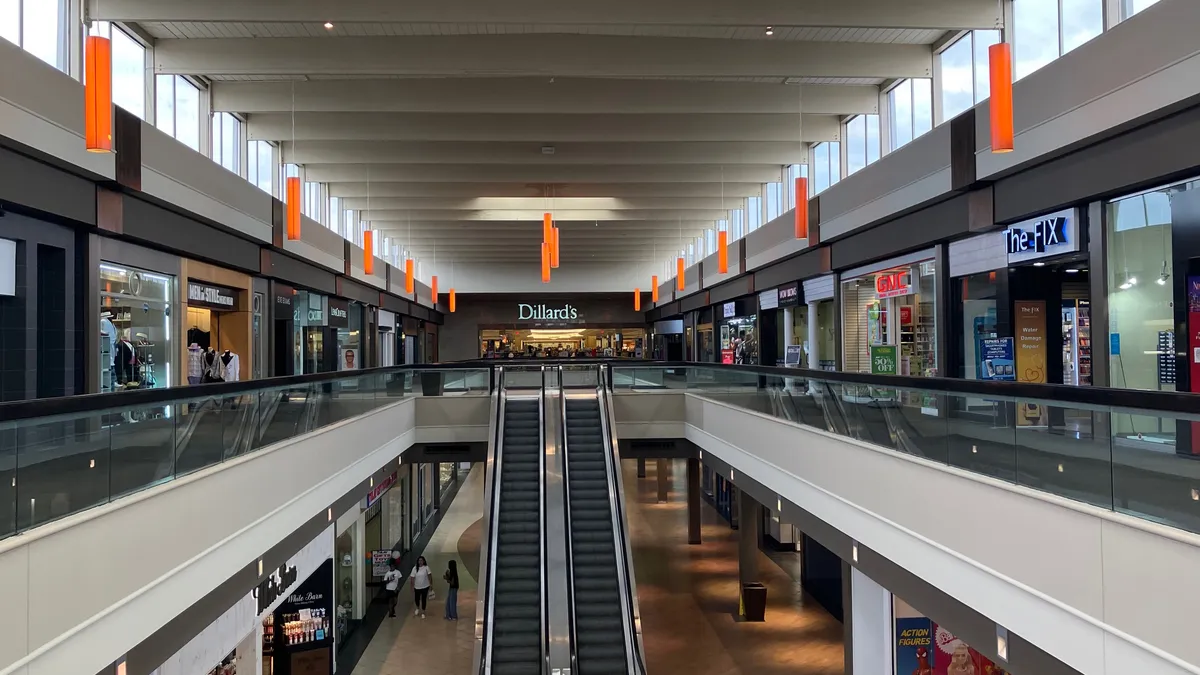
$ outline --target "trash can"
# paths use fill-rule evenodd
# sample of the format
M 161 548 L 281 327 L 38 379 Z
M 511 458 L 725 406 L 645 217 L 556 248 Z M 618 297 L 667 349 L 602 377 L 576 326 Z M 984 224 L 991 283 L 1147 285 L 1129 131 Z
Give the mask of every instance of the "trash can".
M 418 373 L 421 381 L 422 396 L 441 396 L 443 392 L 444 382 L 444 372 L 440 371 L 427 371 L 429 370 Z
M 765 618 L 766 594 L 767 589 L 761 582 L 742 583 L 742 612 L 744 620 L 748 621 L 763 622 Z

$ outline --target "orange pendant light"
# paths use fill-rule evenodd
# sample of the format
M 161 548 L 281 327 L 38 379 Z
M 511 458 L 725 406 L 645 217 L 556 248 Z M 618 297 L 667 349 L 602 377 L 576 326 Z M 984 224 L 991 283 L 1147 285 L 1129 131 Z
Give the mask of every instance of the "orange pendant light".
M 634 288 L 634 311 L 640 311 L 641 305 L 641 295 L 640 288 Z
M 682 256 L 677 258 L 677 274 L 676 276 L 677 282 L 676 286 L 678 291 L 682 292 L 685 288 L 685 261 Z
M 993 153 L 1005 153 L 1013 151 L 1014 145 L 1012 58 L 1011 45 L 1002 41 L 989 47 L 990 95 L 990 115 L 991 147 Z
M 550 243 L 550 256 L 551 268 L 557 269 L 559 266 L 559 243 L 560 231 L 558 227 L 554 226 L 551 230 L 552 235 Z
M 808 239 L 809 211 L 807 178 L 798 176 L 795 180 L 795 185 L 796 205 L 794 213 L 794 227 L 796 239 Z
M 549 283 L 551 275 L 550 252 L 550 244 L 544 241 L 541 245 L 541 279 L 543 283 Z
M 411 257 L 405 260 L 405 283 L 406 293 L 411 294 L 415 292 L 414 261 Z
M 448 302 L 449 312 L 453 314 L 456 310 L 456 292 L 454 288 L 450 288 L 448 293 L 449 297 Z
M 717 232 L 718 244 L 718 272 L 725 275 L 728 271 L 728 237 L 726 231 L 722 230 Z
M 652 302 L 657 303 L 659 300 L 659 290 L 658 275 L 652 275 Z
M 301 183 L 299 177 L 288 177 L 285 182 L 286 186 L 286 231 L 288 240 L 299 240 L 301 236 Z
M 105 153 L 113 151 L 112 130 L 112 86 L 111 43 L 109 39 L 101 36 L 87 36 L 85 47 L 86 51 L 85 62 L 86 71 L 85 96 L 85 132 L 86 148 L 88 152 Z
M 439 297 L 438 284 L 438 278 L 436 274 L 431 277 L 431 291 L 432 303 L 435 307 L 437 305 Z
M 367 229 L 363 234 L 363 238 L 364 256 L 363 267 L 365 275 L 373 275 L 374 271 L 373 235 L 373 231 Z
M 543 214 L 543 243 L 550 243 L 552 240 L 552 231 L 553 227 L 552 214 L 548 212 Z

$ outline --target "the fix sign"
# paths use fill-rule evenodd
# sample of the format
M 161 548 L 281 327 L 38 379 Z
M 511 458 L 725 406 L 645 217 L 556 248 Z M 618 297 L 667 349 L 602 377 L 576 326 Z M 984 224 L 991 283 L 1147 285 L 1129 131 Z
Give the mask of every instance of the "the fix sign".
M 1052 247 L 1068 244 L 1067 217 L 1060 216 L 1041 220 L 1036 222 L 1028 229 L 1023 229 L 1019 227 L 1012 227 L 1006 233 L 1007 251 L 1009 255 L 1031 252 L 1044 253 Z

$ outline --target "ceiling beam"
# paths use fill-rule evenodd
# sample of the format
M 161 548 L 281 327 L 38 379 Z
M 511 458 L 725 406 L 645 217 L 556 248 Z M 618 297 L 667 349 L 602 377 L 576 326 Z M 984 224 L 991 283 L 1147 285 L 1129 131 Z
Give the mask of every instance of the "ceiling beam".
M 340 201 L 343 209 L 366 210 L 369 206 L 376 210 L 438 210 L 461 211 L 517 210 L 531 211 L 539 214 L 546 211 L 552 211 L 564 219 L 570 219 L 562 215 L 584 210 L 641 211 L 732 208 L 740 203 L 748 195 L 737 196 L 729 195 L 724 199 L 718 196 L 710 197 L 637 197 L 629 198 L 595 197 L 590 198 L 502 197 L 461 198 L 447 197 L 375 197 L 368 199 L 364 197 L 345 198 Z
M 811 143 L 838 139 L 839 121 L 836 115 L 808 115 L 775 113 L 757 114 L 572 114 L 398 113 L 299 112 L 294 116 L 288 112 L 254 113 L 248 117 L 248 140 L 289 141 L 478 141 L 537 142 L 636 142 L 791 141 L 800 140 Z
M 456 210 L 403 210 L 375 208 L 369 211 L 363 210 L 358 218 L 371 222 L 405 222 L 411 219 L 419 221 L 502 222 L 522 221 L 540 223 L 546 209 L 513 210 L 515 209 L 462 211 Z M 637 221 L 658 220 L 713 221 L 727 217 L 728 210 L 685 208 L 673 210 L 609 210 L 605 209 L 583 210 L 552 210 L 556 222 L 584 222 Z M 733 208 L 739 205 L 731 201 L 728 208 Z
M 214 111 L 243 113 L 342 112 L 510 113 L 527 114 L 578 114 L 779 113 L 840 114 L 877 113 L 879 109 L 879 88 L 874 86 L 791 85 L 735 82 L 711 82 L 599 79 L 543 78 L 445 78 L 435 79 L 335 80 L 284 82 L 214 82 L 210 91 Z
M 639 183 L 643 182 L 672 183 L 700 182 L 720 184 L 726 181 L 733 183 L 762 183 L 780 180 L 780 165 L 738 165 L 730 166 L 708 165 L 561 165 L 556 166 L 452 164 L 421 165 L 385 164 L 313 164 L 305 166 L 305 180 L 330 183 L 347 182 L 365 182 L 369 179 L 374 182 L 464 182 L 468 183 L 507 182 L 549 184 L 576 183 Z
M 427 23 L 460 23 L 466 20 L 482 23 L 631 25 L 644 24 L 679 26 L 800 26 L 926 28 L 991 28 L 997 25 L 997 3 L 992 0 L 804 0 L 741 0 L 735 3 L 724 0 L 610 0 L 606 2 L 563 2 L 556 0 L 440 0 L 436 2 L 398 2 L 391 0 L 258 0 L 241 2 L 225 0 L 87 0 L 92 19 L 128 21 L 294 22 Z
M 367 164 L 449 164 L 561 166 L 714 164 L 719 165 L 806 163 L 807 147 L 805 143 L 784 141 L 768 142 L 647 143 L 563 143 L 551 144 L 503 142 L 441 142 L 369 141 L 308 141 L 281 143 L 283 163 L 304 165 L 352 163 Z
M 202 76 L 270 75 L 443 76 L 647 77 L 730 77 L 753 76 L 802 77 L 930 77 L 932 70 L 932 52 L 927 45 L 750 40 L 742 41 L 709 39 L 547 34 L 519 34 L 515 35 L 479 35 L 395 37 L 158 40 L 154 48 L 155 72 Z
M 721 194 L 722 189 L 727 197 L 761 196 L 762 182 L 731 182 L 657 183 L 653 182 L 633 183 L 604 183 L 556 184 L 549 186 L 543 183 L 501 182 L 480 181 L 449 183 L 403 182 L 374 183 L 369 186 L 366 182 L 334 182 L 329 187 L 330 196 L 346 198 L 405 198 L 542 198 L 548 196 L 576 198 L 618 198 L 622 199 L 651 197 L 684 198 L 710 197 Z M 781 180 L 778 171 L 772 181 Z

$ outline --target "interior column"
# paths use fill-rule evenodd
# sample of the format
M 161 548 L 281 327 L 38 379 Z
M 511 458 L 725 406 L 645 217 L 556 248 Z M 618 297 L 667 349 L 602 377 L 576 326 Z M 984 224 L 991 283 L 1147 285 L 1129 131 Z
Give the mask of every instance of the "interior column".
M 656 474 L 657 472 L 658 504 L 667 503 L 669 492 L 669 460 L 664 458 L 659 458 L 657 461 Z
M 740 584 L 753 583 L 758 582 L 758 563 L 761 522 L 760 512 L 761 506 L 748 492 L 738 489 L 738 504 L 739 520 L 738 524 L 739 538 L 739 578 Z
M 645 458 L 639 458 L 636 460 L 637 474 L 637 478 L 646 478 L 646 462 Z
M 850 566 L 850 611 L 845 615 L 852 618 L 850 628 L 851 638 L 847 645 L 847 662 L 851 665 L 846 671 L 847 675 L 862 675 L 894 672 L 893 659 L 893 630 L 891 593 L 854 567 Z
M 807 358 L 807 367 L 814 370 L 819 368 L 819 334 L 817 318 L 818 302 L 807 302 L 807 309 L 808 318 L 807 323 L 807 339 L 808 343 Z
M 699 458 L 690 456 L 687 460 L 687 495 L 688 527 L 688 543 L 692 545 L 701 544 L 701 471 Z

